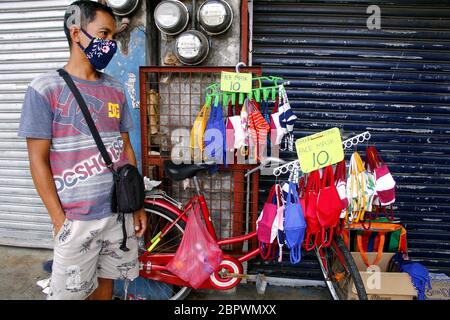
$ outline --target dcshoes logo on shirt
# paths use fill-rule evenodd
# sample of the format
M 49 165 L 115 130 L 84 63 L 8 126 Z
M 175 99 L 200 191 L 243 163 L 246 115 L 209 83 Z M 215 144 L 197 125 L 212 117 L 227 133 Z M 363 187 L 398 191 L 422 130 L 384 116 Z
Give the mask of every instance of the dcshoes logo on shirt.
M 62 92 L 58 100 L 58 105 L 55 110 L 54 122 L 59 124 L 66 125 L 70 125 L 76 130 L 81 133 L 85 135 L 90 136 L 91 134 L 90 130 L 85 120 L 81 110 L 76 100 L 68 87 L 66 86 Z M 83 96 L 91 114 L 92 119 L 96 122 L 99 114 L 102 108 L 103 102 L 99 99 L 91 95 L 83 94 Z
M 111 118 L 115 118 L 120 119 L 120 108 L 119 104 L 114 104 L 110 102 L 108 104 L 108 111 L 109 109 L 108 117 Z
M 55 110 L 54 122 L 63 125 L 71 125 L 76 130 L 84 135 L 91 136 L 91 132 L 81 111 L 76 100 L 68 87 L 66 85 L 58 99 L 58 105 Z M 94 96 L 84 93 L 82 94 L 89 109 L 92 118 L 95 123 L 102 112 L 103 114 L 102 107 L 104 106 L 104 102 Z M 108 118 L 113 119 L 120 119 L 120 105 L 112 102 L 108 102 Z
M 60 175 L 54 177 L 55 185 L 58 193 L 62 192 L 67 189 L 73 188 L 78 184 L 94 176 L 109 170 L 106 165 L 100 152 L 95 155 L 76 164 L 73 168 L 66 170 Z M 119 137 L 107 147 L 107 151 L 114 163 L 119 161 L 120 157 L 123 152 L 123 139 Z

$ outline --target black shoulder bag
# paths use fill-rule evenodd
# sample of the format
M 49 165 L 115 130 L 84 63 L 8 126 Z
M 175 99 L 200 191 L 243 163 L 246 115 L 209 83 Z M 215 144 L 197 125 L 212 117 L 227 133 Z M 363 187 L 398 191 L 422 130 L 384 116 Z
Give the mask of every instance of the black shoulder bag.
M 57 71 L 67 84 L 76 99 L 99 150 L 107 166 L 113 175 L 114 182 L 111 191 L 111 212 L 122 214 L 122 222 L 123 240 L 120 249 L 123 251 L 129 251 L 126 245 L 127 235 L 125 224 L 125 218 L 124 214 L 131 214 L 143 208 L 145 195 L 145 188 L 143 179 L 137 168 L 131 164 L 127 164 L 115 170 L 111 159 L 106 149 L 100 136 L 86 104 L 78 89 L 69 74 L 63 69 L 58 69 Z

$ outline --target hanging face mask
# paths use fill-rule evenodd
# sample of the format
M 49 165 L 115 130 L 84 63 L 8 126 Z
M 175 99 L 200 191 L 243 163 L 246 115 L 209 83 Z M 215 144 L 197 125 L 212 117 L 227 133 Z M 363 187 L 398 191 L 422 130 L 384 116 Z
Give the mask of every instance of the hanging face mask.
M 82 28 L 81 29 L 82 31 L 91 41 L 87 47 L 85 48 L 78 42 L 79 47 L 83 50 L 86 55 L 88 59 L 96 70 L 101 70 L 105 68 L 109 63 L 113 57 L 117 50 L 117 45 L 116 41 L 97 38 L 93 37 L 89 34 Z

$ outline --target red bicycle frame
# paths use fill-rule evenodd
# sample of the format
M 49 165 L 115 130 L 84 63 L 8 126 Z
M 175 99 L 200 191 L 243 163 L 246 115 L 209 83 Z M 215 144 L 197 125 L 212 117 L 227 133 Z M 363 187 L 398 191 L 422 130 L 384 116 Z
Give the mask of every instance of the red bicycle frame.
M 247 241 L 257 237 L 256 231 L 240 236 L 219 240 L 210 216 L 208 207 L 203 194 L 193 196 L 182 210 L 166 200 L 157 198 L 146 198 L 145 203 L 156 207 L 160 207 L 175 214 L 177 217 L 173 222 L 165 226 L 158 235 L 159 239 L 163 238 L 176 223 L 181 220 L 187 221 L 186 215 L 192 207 L 195 202 L 199 203 L 204 220 L 208 231 L 216 242 L 220 246 Z M 140 273 L 142 277 L 162 282 L 179 286 L 185 286 L 189 287 L 189 284 L 185 282 L 178 277 L 166 270 L 166 266 L 171 260 L 176 253 L 154 253 L 147 251 L 139 257 L 140 262 L 142 266 Z M 236 258 L 228 255 L 224 255 L 224 260 L 230 261 L 235 264 L 242 270 L 242 263 L 258 255 L 261 251 L 259 247 Z M 229 287 L 218 287 L 209 279 L 199 288 L 206 289 L 229 289 Z M 238 280 L 235 285 L 239 284 Z

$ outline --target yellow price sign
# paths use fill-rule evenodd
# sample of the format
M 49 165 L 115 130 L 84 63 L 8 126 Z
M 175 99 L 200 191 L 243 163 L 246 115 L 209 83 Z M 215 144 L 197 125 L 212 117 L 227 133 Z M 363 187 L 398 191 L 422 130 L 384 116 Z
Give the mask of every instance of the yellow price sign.
M 226 72 L 222 72 L 221 77 L 220 90 L 227 92 L 236 92 L 247 93 L 251 92 L 252 88 L 252 73 L 240 73 Z
M 305 173 L 308 173 L 321 168 L 338 163 L 344 159 L 344 153 L 341 136 L 338 128 L 333 128 L 328 130 L 312 135 L 296 140 L 296 148 L 301 170 Z

